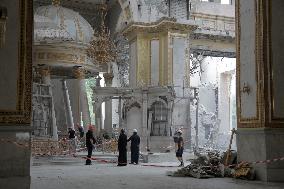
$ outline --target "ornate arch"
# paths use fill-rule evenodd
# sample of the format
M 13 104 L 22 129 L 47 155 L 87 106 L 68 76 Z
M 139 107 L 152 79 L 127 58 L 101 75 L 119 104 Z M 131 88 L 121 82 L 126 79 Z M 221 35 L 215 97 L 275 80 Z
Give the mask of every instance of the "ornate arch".
M 151 109 L 152 105 L 157 102 L 161 102 L 166 108 L 168 107 L 168 103 L 163 99 L 159 97 L 155 97 L 157 98 L 152 98 L 148 100 L 148 109 Z

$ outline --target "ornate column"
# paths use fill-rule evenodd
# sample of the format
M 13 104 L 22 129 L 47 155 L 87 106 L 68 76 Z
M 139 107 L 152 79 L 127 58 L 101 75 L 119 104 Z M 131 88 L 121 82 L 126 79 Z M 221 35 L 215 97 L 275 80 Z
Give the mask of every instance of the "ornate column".
M 112 132 L 112 99 L 108 99 L 110 100 L 105 101 L 105 114 L 104 129 L 105 129 L 107 133 L 111 134 Z M 105 81 L 106 87 L 111 87 L 112 85 L 112 81 L 114 77 L 112 73 L 105 73 L 103 74 Z
M 85 132 L 87 129 L 87 127 L 90 123 L 91 125 L 91 120 L 90 115 L 88 102 L 86 90 L 85 81 L 85 70 L 82 68 L 78 67 L 74 67 L 73 71 L 74 75 L 78 82 L 78 87 L 79 91 L 78 93 L 79 117 L 80 121 L 81 119 L 81 112 L 82 114 L 83 127 L 85 128 Z
M 54 102 L 52 90 L 52 86 L 50 72 L 50 68 L 48 67 L 43 67 L 39 69 L 39 71 L 42 77 L 42 83 L 48 85 L 49 87 L 49 93 L 51 97 L 51 107 L 52 125 L 52 137 L 54 140 L 58 140 L 58 131 L 56 119 L 55 113 Z
M 283 51 L 284 39 L 283 35 L 284 25 L 281 19 L 284 15 L 283 9 L 284 5 L 284 1 L 280 0 L 267 1 L 261 0 L 252 1 L 236 0 L 237 22 L 237 102 L 237 110 L 238 124 L 237 135 L 238 161 L 243 161 L 252 162 L 262 160 L 271 160 L 284 157 L 284 99 L 283 101 L 284 91 L 283 84 L 284 80 Z M 279 181 L 284 182 L 284 161 L 273 162 L 264 164 L 254 164 L 256 172 L 257 179 L 270 182 Z
M 95 95 L 95 88 L 93 88 L 93 104 L 95 115 L 95 123 L 97 130 L 97 132 L 95 133 L 99 134 L 102 128 L 102 112 L 101 103 L 97 97 Z M 102 79 L 99 75 L 96 79 L 96 87 L 101 87 L 100 82 L 101 78 Z
M 118 108 L 119 123 L 119 128 L 122 128 L 122 99 L 120 95 L 119 99 Z
M 142 122 L 141 139 L 140 151 L 145 151 L 147 146 L 148 137 L 147 132 L 148 116 L 147 117 L 148 105 L 148 90 L 146 89 L 142 89 Z
M 74 123 L 73 119 L 71 106 L 70 101 L 70 99 L 67 86 L 66 82 L 67 81 L 63 79 L 62 82 L 63 95 L 64 99 L 65 112 L 66 116 L 67 124 L 68 129 L 70 127 L 74 129 Z

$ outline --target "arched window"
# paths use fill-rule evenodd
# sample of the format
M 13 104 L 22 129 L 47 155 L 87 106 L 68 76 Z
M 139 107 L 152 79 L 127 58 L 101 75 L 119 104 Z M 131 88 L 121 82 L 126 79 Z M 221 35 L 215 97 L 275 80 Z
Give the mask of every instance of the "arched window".
M 155 102 L 151 107 L 152 115 L 152 119 L 151 130 L 150 135 L 153 136 L 167 136 L 168 130 L 168 121 L 167 119 L 168 115 L 166 106 L 161 102 Z

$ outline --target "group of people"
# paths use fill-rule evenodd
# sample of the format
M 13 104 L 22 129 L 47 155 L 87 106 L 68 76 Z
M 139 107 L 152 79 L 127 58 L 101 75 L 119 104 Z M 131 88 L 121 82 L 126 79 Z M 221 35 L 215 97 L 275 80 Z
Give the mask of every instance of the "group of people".
M 132 136 L 128 139 L 124 129 L 121 129 L 120 135 L 118 141 L 118 149 L 119 153 L 118 160 L 118 165 L 116 166 L 126 166 L 127 164 L 127 142 L 131 141 L 131 160 L 130 164 L 136 164 L 137 166 L 139 159 L 139 152 L 140 138 L 137 133 L 137 130 L 135 129 L 134 128 Z M 87 133 L 86 134 L 86 145 L 88 153 L 86 161 L 86 165 L 91 165 L 91 159 L 93 147 L 97 142 L 94 136 L 93 135 L 93 128 L 94 127 L 90 126 Z
M 120 134 L 118 140 L 118 152 L 119 150 L 118 162 L 117 166 L 126 166 L 127 164 L 127 143 L 131 141 L 131 147 L 130 145 L 131 153 L 131 160 L 130 164 L 134 164 L 137 165 L 139 161 L 140 142 L 140 138 L 138 134 L 136 129 L 133 130 L 133 135 L 129 138 L 128 139 L 124 129 L 121 129 Z M 95 144 L 97 144 L 97 141 L 93 134 L 94 128 L 92 125 L 90 125 L 87 132 L 85 137 L 86 139 L 86 145 L 88 153 L 86 161 L 86 165 L 91 165 L 91 158 L 93 149 Z M 179 130 L 175 133 L 174 138 L 176 152 L 176 156 L 180 163 L 180 167 L 184 166 L 183 157 L 184 143 L 181 130 Z M 76 131 L 71 128 L 70 127 L 68 132 L 69 136 L 69 139 L 72 144 L 71 145 L 77 146 L 72 143 L 75 143 L 75 132 Z M 84 138 L 84 130 L 82 126 L 77 125 L 80 136 L 80 138 Z
M 131 141 L 131 160 L 130 164 L 138 164 L 139 156 L 139 152 L 140 138 L 137 133 L 137 130 L 135 129 L 133 130 L 133 134 L 128 140 L 124 129 L 122 129 L 118 140 L 118 149 L 119 153 L 118 160 L 118 166 L 126 166 L 127 164 L 127 142 Z M 183 167 L 184 165 L 183 159 L 184 141 L 182 136 L 182 132 L 183 131 L 179 130 L 175 133 L 174 139 L 176 152 L 176 156 L 180 163 L 179 167 Z
M 128 139 L 124 129 L 121 129 L 121 130 L 118 141 L 118 149 L 119 153 L 118 160 L 118 166 L 126 166 L 127 164 L 127 142 L 131 141 L 131 148 L 130 146 L 131 152 L 131 160 L 130 164 L 136 164 L 137 166 L 139 159 L 139 152 L 140 138 L 137 133 L 137 130 L 135 129 L 134 128 L 132 136 Z

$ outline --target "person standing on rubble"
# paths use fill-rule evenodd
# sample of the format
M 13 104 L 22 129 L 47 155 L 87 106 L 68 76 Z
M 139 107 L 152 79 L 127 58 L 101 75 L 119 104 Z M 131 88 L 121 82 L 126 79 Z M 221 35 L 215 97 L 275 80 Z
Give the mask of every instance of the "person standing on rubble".
M 74 129 L 70 127 L 68 129 L 69 147 L 69 154 L 76 153 L 76 135 L 75 135 L 76 133 Z
M 86 161 L 86 165 L 91 165 L 91 159 L 90 159 L 92 155 L 93 147 L 94 144 L 96 144 L 96 140 L 93 135 L 93 127 L 91 124 L 88 129 L 88 132 L 86 134 L 86 145 L 88 153 Z
M 127 137 L 125 133 L 125 131 L 126 130 L 122 129 L 121 130 L 118 141 L 118 149 L 119 153 L 118 160 L 118 165 L 116 166 L 126 166 L 127 164 Z
M 135 128 L 133 131 L 133 135 L 127 140 L 128 141 L 126 142 L 131 141 L 131 163 L 129 164 L 136 164 L 136 165 L 138 164 L 139 156 L 139 152 L 140 138 L 137 133 L 137 131 Z
M 183 167 L 184 166 L 183 157 L 182 158 L 184 147 L 184 143 L 182 135 L 182 131 L 180 130 L 178 130 L 177 133 L 177 137 L 175 141 L 177 151 L 176 149 L 176 156 L 179 161 L 180 161 L 180 163 L 179 167 Z

